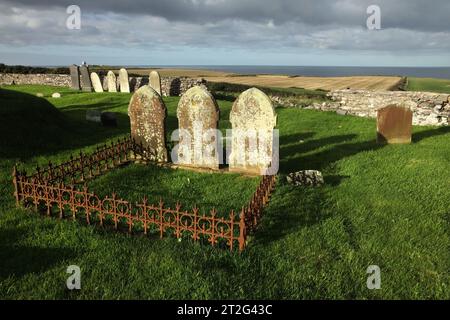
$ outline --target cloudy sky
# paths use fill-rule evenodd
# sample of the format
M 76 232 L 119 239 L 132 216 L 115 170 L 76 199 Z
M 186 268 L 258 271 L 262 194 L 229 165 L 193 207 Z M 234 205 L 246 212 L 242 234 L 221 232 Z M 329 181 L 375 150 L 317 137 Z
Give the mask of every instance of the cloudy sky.
M 86 61 L 91 64 L 136 65 L 270 65 L 411 66 L 450 66 L 450 0 L 444 0 L 197 0 L 140 0 L 126 1 L 104 0 L 0 0 L 0 62 L 11 64 L 40 65 L 64 65 Z M 366 22 L 369 16 L 366 9 L 371 5 L 378 5 L 381 9 L 381 30 L 368 30 Z M 67 29 L 66 22 L 70 14 L 66 12 L 68 5 L 78 5 L 81 10 L 81 30 Z

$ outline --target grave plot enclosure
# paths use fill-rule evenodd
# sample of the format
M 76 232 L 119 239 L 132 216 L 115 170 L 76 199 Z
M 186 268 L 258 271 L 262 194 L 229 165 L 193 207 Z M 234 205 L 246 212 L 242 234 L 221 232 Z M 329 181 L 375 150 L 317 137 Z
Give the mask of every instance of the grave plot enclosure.
M 77 157 L 72 157 L 66 162 L 56 165 L 50 163 L 44 168 L 36 168 L 35 172 L 31 174 L 15 166 L 13 172 L 14 195 L 16 200 L 16 204 L 34 208 L 35 211 L 44 211 L 48 216 L 78 220 L 82 219 L 88 224 L 93 224 L 102 227 L 111 226 L 115 229 L 125 229 L 131 233 L 158 233 L 160 237 L 172 235 L 177 238 L 188 237 L 196 241 L 200 240 L 215 245 L 225 246 L 232 250 L 237 247 L 241 251 L 245 248 L 248 234 L 256 229 L 262 213 L 262 209 L 268 202 L 276 180 L 276 176 L 264 176 L 247 205 L 240 209 L 230 212 L 227 218 L 219 217 L 214 209 L 207 215 L 199 214 L 199 208 L 194 207 L 190 210 L 184 210 L 179 202 L 174 208 L 166 207 L 162 198 L 157 204 L 150 204 L 145 197 L 140 201 L 135 203 L 119 198 L 114 193 L 110 196 L 100 197 L 88 190 L 85 184 L 88 180 L 93 179 L 114 169 L 139 159 L 149 160 L 148 155 L 153 154 L 146 149 L 144 145 L 137 142 L 131 137 L 127 137 L 109 145 L 104 145 L 91 154 L 80 153 Z

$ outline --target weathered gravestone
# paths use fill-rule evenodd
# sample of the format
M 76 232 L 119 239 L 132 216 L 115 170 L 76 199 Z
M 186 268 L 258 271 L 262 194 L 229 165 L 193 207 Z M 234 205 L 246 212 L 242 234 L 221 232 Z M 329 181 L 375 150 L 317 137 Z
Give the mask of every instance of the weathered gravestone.
M 108 71 L 107 76 L 107 84 L 108 92 L 117 92 L 117 81 L 116 76 L 113 71 Z
M 99 77 L 97 73 L 93 72 L 92 72 L 90 76 L 91 77 L 91 81 L 95 92 L 103 92 L 103 89 L 102 84 Z
M 391 105 L 378 110 L 377 119 L 377 143 L 402 144 L 407 144 L 412 142 L 412 127 L 413 113 L 409 108 L 395 105 Z
M 156 71 L 151 71 L 149 77 L 149 83 L 152 88 L 160 95 L 162 95 L 161 90 L 161 81 L 159 73 Z
M 127 70 L 123 68 L 122 67 L 119 71 L 119 78 L 120 92 L 125 93 L 130 93 L 129 79 Z
M 81 75 L 82 91 L 92 92 L 92 85 L 91 81 L 88 67 L 85 65 L 83 65 L 79 67 Z
M 179 126 L 179 140 L 176 163 L 187 166 L 214 169 L 219 169 L 220 155 L 223 152 L 219 146 L 219 138 L 217 132 L 217 125 L 219 118 L 219 108 L 213 96 L 202 86 L 196 86 L 189 89 L 180 99 L 177 110 L 177 115 Z
M 277 117 L 273 105 L 269 97 L 259 89 L 251 88 L 241 94 L 234 103 L 230 115 L 230 121 L 232 125 L 232 137 L 231 152 L 229 158 L 229 167 L 230 171 L 234 171 L 257 174 L 268 174 L 266 171 L 273 166 L 278 165 L 272 162 L 278 160 L 273 153 L 279 150 L 273 150 L 274 126 L 275 128 Z
M 128 109 L 128 114 L 130 118 L 131 128 L 131 136 L 138 144 L 142 144 L 146 152 L 146 157 L 153 161 L 162 162 L 167 162 L 168 158 L 165 140 L 165 126 L 166 108 L 159 94 L 154 89 L 147 85 L 138 89 L 132 96 Z
M 79 90 L 81 89 L 80 82 L 79 67 L 76 65 L 72 65 L 68 68 L 70 69 L 71 83 L 71 88 L 75 90 Z

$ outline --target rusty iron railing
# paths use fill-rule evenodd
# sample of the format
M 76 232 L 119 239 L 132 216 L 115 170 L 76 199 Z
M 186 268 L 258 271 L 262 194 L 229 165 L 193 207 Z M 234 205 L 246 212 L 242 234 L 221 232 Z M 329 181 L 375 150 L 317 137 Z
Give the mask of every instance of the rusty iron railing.
M 183 210 L 181 204 L 177 203 L 175 208 L 166 207 L 161 199 L 159 204 L 149 204 L 146 198 L 136 204 L 119 198 L 115 194 L 101 198 L 94 193 L 89 191 L 87 187 L 79 184 L 96 177 L 111 169 L 129 162 L 139 157 L 144 157 L 143 146 L 137 144 L 129 137 L 107 146 L 100 147 L 91 154 L 81 154 L 77 157 L 71 157 L 69 161 L 58 165 L 48 164 L 47 168 L 36 168 L 35 174 L 29 175 L 24 171 L 20 171 L 15 165 L 13 172 L 14 195 L 17 205 L 33 206 L 36 211 L 43 209 L 48 216 L 57 216 L 62 219 L 70 216 L 74 220 L 82 218 L 89 224 L 97 224 L 102 227 L 108 224 L 113 226 L 116 230 L 125 226 L 129 232 L 142 232 L 147 235 L 150 231 L 159 232 L 161 239 L 164 235 L 173 234 L 176 238 L 189 237 L 196 241 L 204 239 L 212 245 L 222 242 L 232 250 L 236 247 L 241 251 L 245 248 L 248 234 L 255 231 L 261 217 L 263 208 L 268 202 L 276 181 L 276 176 L 264 176 L 247 206 L 243 207 L 238 216 L 232 210 L 227 218 L 219 217 L 215 209 L 211 210 L 210 215 L 200 214 L 198 208 L 194 207 L 191 211 Z

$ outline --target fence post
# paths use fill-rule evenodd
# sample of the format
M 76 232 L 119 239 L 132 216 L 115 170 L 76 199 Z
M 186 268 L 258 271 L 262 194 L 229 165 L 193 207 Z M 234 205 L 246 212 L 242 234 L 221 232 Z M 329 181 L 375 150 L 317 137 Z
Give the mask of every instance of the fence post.
M 159 209 L 160 227 L 160 238 L 163 238 L 164 228 L 164 204 L 161 198 L 160 200 L 159 205 Z
M 19 206 L 20 202 L 20 198 L 19 183 L 19 176 L 17 168 L 17 164 L 15 164 L 13 168 L 13 172 L 12 174 L 13 178 L 14 190 L 14 194 L 16 201 L 16 206 Z
M 235 215 L 234 210 L 231 210 L 230 217 L 230 236 L 229 241 L 230 251 L 234 250 L 233 249 L 234 241 L 234 226 L 235 220 L 234 222 Z
M 85 179 L 84 170 L 84 156 L 81 150 L 80 153 L 80 163 L 81 176 L 80 178 L 82 183 Z
M 246 229 L 245 216 L 244 209 L 243 207 L 240 216 L 240 221 L 239 225 L 240 231 L 240 235 L 238 239 L 239 243 L 239 251 L 241 252 L 243 251 L 245 247 L 246 235 Z

